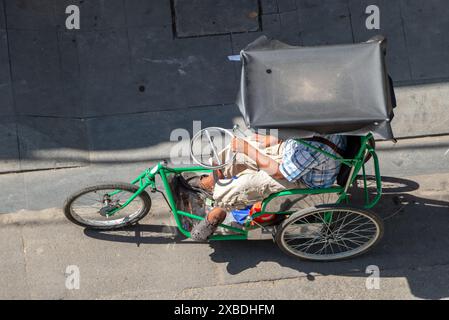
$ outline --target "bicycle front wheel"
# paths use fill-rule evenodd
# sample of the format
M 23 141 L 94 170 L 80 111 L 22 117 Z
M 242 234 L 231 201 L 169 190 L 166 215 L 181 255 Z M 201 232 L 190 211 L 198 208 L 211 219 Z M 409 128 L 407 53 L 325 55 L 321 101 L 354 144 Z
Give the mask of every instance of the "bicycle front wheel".
M 132 225 L 147 215 L 151 207 L 151 199 L 147 192 L 143 191 L 125 207 L 123 205 L 139 188 L 134 185 L 126 183 L 112 183 L 110 184 L 98 185 L 82 189 L 67 198 L 64 205 L 64 214 L 70 221 L 78 225 L 93 229 L 110 230 Z

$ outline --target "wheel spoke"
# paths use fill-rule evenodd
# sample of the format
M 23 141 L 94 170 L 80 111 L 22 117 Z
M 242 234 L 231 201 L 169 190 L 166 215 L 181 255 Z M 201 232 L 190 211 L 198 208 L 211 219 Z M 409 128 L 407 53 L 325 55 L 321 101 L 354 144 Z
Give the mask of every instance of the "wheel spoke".
M 325 241 L 320 238 L 313 238 L 304 243 L 296 245 L 294 245 L 291 247 L 297 248 L 301 247 L 306 246 L 306 250 L 312 246 L 313 245 L 320 243 L 324 242 L 322 241 Z
M 322 248 L 312 254 L 319 254 L 324 250 L 325 255 L 326 253 L 326 249 L 330 244 L 330 242 L 326 242 L 325 240 L 324 245 Z
M 371 239 L 371 237 L 369 236 L 367 236 L 356 233 L 351 232 L 351 233 L 348 234 L 354 234 L 357 236 L 355 237 L 349 237 L 351 238 L 345 237 L 347 239 L 357 239 L 362 238 L 367 239 Z
M 314 241 L 312 242 L 305 247 L 304 251 L 307 252 L 312 246 L 317 245 L 321 243 L 325 243 L 325 241 L 321 239 L 313 239 L 317 241 Z M 298 248 L 303 246 L 305 245 L 299 245 L 297 246 L 292 246 L 296 249 L 300 249 Z
M 335 243 L 339 246 L 344 247 L 348 251 L 353 250 L 345 244 L 343 240 L 336 240 Z M 340 241 L 342 244 L 343 245 L 340 245 Z
M 356 226 L 352 229 L 351 229 L 346 232 L 360 231 L 358 232 L 368 231 L 372 228 L 376 229 L 375 226 L 365 228 L 365 229 L 360 230 L 360 228 L 366 225 L 372 225 L 372 222 L 371 221 L 367 221 L 367 222 L 360 224 Z
M 321 218 L 321 216 L 322 215 L 318 214 L 319 219 L 323 222 L 322 223 L 331 234 L 332 234 L 332 230 L 331 232 L 328 222 L 325 221 L 323 216 L 323 218 Z M 324 213 L 323 214 L 324 216 Z
M 366 242 L 360 241 L 358 241 L 353 239 L 345 238 L 341 238 L 345 241 L 348 241 L 353 243 L 359 246 L 364 244 Z
M 208 130 L 205 130 L 206 135 L 213 152 L 213 157 L 214 155 L 216 162 L 217 160 L 218 165 L 220 165 L 222 164 L 218 156 L 218 152 L 214 143 L 210 135 Z
M 342 224 L 339 229 L 340 230 L 344 228 L 346 226 L 352 224 L 350 223 L 355 223 L 356 220 L 364 218 L 360 216 L 359 216 L 350 221 L 345 224 Z

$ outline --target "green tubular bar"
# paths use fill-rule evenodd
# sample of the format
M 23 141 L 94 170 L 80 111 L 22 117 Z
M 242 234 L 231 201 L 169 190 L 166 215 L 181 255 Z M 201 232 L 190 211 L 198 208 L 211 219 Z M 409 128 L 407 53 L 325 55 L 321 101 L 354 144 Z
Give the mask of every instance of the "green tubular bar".
M 265 211 L 265 209 L 269 202 L 273 200 L 273 199 L 277 197 L 284 196 L 299 194 L 309 195 L 313 194 L 332 193 L 339 193 L 343 191 L 343 187 L 330 187 L 332 188 L 314 189 L 297 189 L 285 190 L 272 194 L 263 200 L 262 205 L 261 213 L 259 214 L 273 214 L 277 212 L 271 212 Z
M 314 146 L 307 142 L 300 139 L 295 139 L 297 142 L 302 144 L 315 151 L 322 153 L 328 157 L 332 159 L 337 160 L 349 166 L 353 165 L 354 159 L 345 159 L 343 158 L 330 153 L 324 150 Z
M 177 223 L 178 228 L 183 235 L 189 238 L 190 238 L 190 232 L 189 232 L 183 228 L 179 215 L 177 210 L 175 201 L 173 196 L 168 182 L 165 168 L 161 167 L 156 171 L 159 173 L 165 189 L 166 190 L 167 200 L 168 201 L 175 219 L 176 225 Z M 171 169 L 168 171 L 172 171 Z
M 122 205 L 118 208 L 114 209 L 107 213 L 108 217 L 113 215 L 117 212 L 124 208 L 131 202 L 143 191 L 148 187 L 151 186 L 149 187 L 155 188 L 154 174 L 150 173 L 150 169 L 147 169 L 141 173 L 138 177 L 131 181 L 131 184 L 135 184 L 135 183 L 139 182 L 139 189 Z M 117 190 L 108 194 L 111 195 L 115 195 L 123 191 L 121 190 Z M 162 166 L 160 162 L 157 166 L 158 170 L 156 171 L 159 171 Z
M 195 167 L 174 168 L 168 168 L 164 167 L 164 170 L 168 172 L 176 173 L 189 172 L 213 172 L 211 171 L 213 170 L 202 167 L 197 166 Z
M 222 227 L 231 231 L 243 234 L 247 234 L 248 233 L 244 230 L 227 225 L 223 224 L 220 224 L 220 227 Z M 198 220 L 203 220 L 204 218 L 204 217 L 181 211 L 177 210 L 177 214 L 189 217 L 190 218 Z
M 183 235 L 190 238 L 190 232 L 184 229 L 182 225 L 180 217 L 181 215 L 189 217 L 193 219 L 199 220 L 203 220 L 204 217 L 181 211 L 177 210 L 175 201 L 170 188 L 167 178 L 167 173 L 179 173 L 189 171 L 198 171 L 209 172 L 212 170 L 201 167 L 177 168 L 166 168 L 162 166 L 157 170 L 160 176 L 166 191 L 167 198 L 176 222 L 178 228 Z M 240 234 L 219 235 L 215 235 L 210 238 L 212 240 L 243 240 L 247 239 L 247 231 L 239 229 L 228 225 L 220 224 L 220 227 L 222 227 L 238 233 Z
M 367 182 L 366 175 L 365 164 L 363 164 L 362 169 L 363 181 L 364 187 L 364 191 L 365 203 L 368 203 L 369 201 L 369 193 L 367 187 Z
M 372 156 L 373 160 L 375 173 L 376 183 L 376 195 L 372 201 L 368 203 L 365 204 L 365 208 L 370 209 L 374 207 L 380 200 L 382 195 L 382 184 L 379 165 L 378 157 L 374 149 L 370 146 L 368 146 L 368 150 Z
M 148 185 L 143 185 L 127 200 L 121 207 L 114 210 L 109 213 L 108 212 L 108 216 L 110 213 L 111 215 L 115 213 L 117 211 L 125 207 L 137 197 L 147 186 Z

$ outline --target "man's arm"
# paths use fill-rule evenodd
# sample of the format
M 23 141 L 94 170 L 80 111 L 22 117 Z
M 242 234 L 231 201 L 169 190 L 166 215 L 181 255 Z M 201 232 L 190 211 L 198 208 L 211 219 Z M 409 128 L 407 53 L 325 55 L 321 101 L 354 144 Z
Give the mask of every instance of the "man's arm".
M 260 152 L 246 141 L 242 139 L 237 138 L 233 138 L 231 143 L 231 147 L 234 152 L 238 152 L 242 153 L 246 155 L 257 163 L 258 167 L 266 172 L 271 176 L 276 179 L 285 179 L 285 178 L 279 169 L 279 165 L 276 161 L 271 158 Z
M 272 146 L 281 142 L 281 140 L 276 137 L 269 135 L 264 135 L 256 133 L 253 135 L 253 139 L 258 142 L 264 147 L 268 147 Z

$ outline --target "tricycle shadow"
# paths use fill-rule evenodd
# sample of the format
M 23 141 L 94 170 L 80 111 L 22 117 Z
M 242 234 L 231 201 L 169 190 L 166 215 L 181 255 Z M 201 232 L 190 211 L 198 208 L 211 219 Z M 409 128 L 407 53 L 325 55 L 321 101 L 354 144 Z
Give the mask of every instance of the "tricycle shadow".
M 186 241 L 184 236 L 178 232 L 178 230 L 175 226 L 161 225 L 145 224 L 137 223 L 131 227 L 127 227 L 112 231 L 102 231 L 85 228 L 84 230 L 84 234 L 89 237 L 100 240 L 135 244 L 139 246 L 142 244 L 184 244 L 192 243 Z
M 257 270 L 258 265 L 264 262 L 275 262 L 281 267 L 298 271 L 306 275 L 309 280 L 314 280 L 314 275 L 344 275 L 365 278 L 369 275 L 366 270 L 369 265 L 379 266 L 381 278 L 406 278 L 412 294 L 420 298 L 435 299 L 449 297 L 449 277 L 444 266 L 449 264 L 449 236 L 449 201 L 437 200 L 414 196 L 412 192 L 419 189 L 419 184 L 410 180 L 388 177 L 382 177 L 384 197 L 374 210 L 385 220 L 385 236 L 378 246 L 363 256 L 336 262 L 322 263 L 303 261 L 287 256 L 279 250 L 273 241 L 216 241 L 208 243 L 214 251 L 210 255 L 211 260 L 217 263 L 225 263 L 227 272 L 233 276 L 251 269 Z M 183 241 L 184 237 L 177 232 L 176 228 L 170 226 L 139 225 L 119 232 L 103 232 L 84 230 L 87 236 L 101 240 L 143 244 L 191 244 L 191 241 Z M 280 279 L 285 272 L 280 268 L 277 267 Z M 357 199 L 357 192 L 353 190 L 354 199 Z M 444 194 L 439 199 L 447 198 L 449 194 Z M 151 236 L 141 236 L 150 232 Z
M 237 245 L 231 242 L 215 242 L 210 245 L 215 249 L 211 256 L 212 260 L 219 263 L 227 263 L 227 271 L 231 274 L 238 274 L 246 270 L 256 268 L 261 262 L 276 262 L 282 267 L 290 268 L 304 273 L 309 280 L 314 280 L 314 274 L 325 275 L 344 275 L 365 278 L 371 274 L 366 272 L 368 266 L 375 265 L 379 267 L 381 278 L 405 278 L 412 292 L 416 297 L 428 299 L 437 299 L 449 297 L 449 277 L 445 266 L 449 264 L 449 205 L 449 201 L 429 199 L 416 196 L 409 193 L 419 189 L 419 184 L 410 180 L 388 177 L 383 177 L 384 195 L 374 210 L 384 219 L 385 227 L 385 234 L 379 245 L 365 255 L 347 260 L 325 263 L 301 261 L 285 255 L 279 251 L 275 244 L 268 241 L 261 242 L 242 241 Z M 449 192 L 440 198 L 449 199 Z M 360 285 L 365 285 L 363 279 Z

